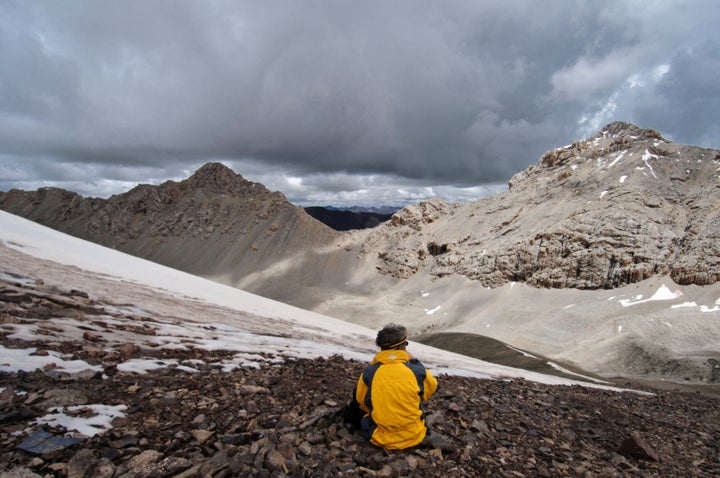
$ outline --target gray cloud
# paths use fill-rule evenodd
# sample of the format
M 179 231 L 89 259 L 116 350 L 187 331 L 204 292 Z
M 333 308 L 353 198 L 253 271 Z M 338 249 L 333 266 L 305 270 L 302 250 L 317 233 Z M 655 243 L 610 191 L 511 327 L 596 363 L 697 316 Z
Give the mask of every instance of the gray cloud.
M 342 200 L 419 196 L 439 192 L 453 198 L 484 190 L 467 188 L 490 184 L 491 191 L 540 158 L 543 152 L 593 133 L 607 122 L 618 119 L 657 129 L 675 141 L 720 148 L 717 76 L 720 69 L 719 42 L 714 31 L 720 17 L 720 6 L 713 0 L 691 2 L 589 1 L 508 2 L 342 1 L 204 2 L 196 1 L 7 1 L 0 4 L 0 189 L 55 184 L 92 195 L 109 195 L 135 183 L 177 178 L 209 160 L 222 160 L 250 179 L 264 178 L 300 202 L 305 197 Z

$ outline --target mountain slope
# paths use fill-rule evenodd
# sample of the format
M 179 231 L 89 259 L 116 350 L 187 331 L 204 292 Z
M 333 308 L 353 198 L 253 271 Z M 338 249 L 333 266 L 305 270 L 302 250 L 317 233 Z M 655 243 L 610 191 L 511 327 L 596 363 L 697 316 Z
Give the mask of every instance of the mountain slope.
M 0 208 L 78 237 L 202 276 L 224 276 L 228 282 L 243 277 L 248 271 L 259 270 L 287 257 L 303 253 L 335 239 L 337 234 L 289 202 L 281 193 L 271 192 L 260 184 L 247 181 L 220 163 L 208 163 L 186 180 L 179 182 L 168 181 L 158 186 L 140 185 L 128 192 L 107 199 L 85 198 L 71 192 L 50 188 L 29 192 L 15 190 L 0 194 Z

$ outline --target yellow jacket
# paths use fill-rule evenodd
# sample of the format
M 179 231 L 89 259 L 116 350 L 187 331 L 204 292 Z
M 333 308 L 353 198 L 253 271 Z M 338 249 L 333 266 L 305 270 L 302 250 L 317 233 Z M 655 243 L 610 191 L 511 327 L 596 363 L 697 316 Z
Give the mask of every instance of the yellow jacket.
M 374 444 L 387 449 L 402 449 L 418 445 L 427 433 L 421 402 L 429 399 L 435 392 L 438 386 L 437 381 L 418 359 L 410 359 L 408 352 L 401 350 L 383 350 L 376 355 L 371 363 L 363 372 L 358 381 L 355 398 L 366 414 L 361 423 L 364 436 Z

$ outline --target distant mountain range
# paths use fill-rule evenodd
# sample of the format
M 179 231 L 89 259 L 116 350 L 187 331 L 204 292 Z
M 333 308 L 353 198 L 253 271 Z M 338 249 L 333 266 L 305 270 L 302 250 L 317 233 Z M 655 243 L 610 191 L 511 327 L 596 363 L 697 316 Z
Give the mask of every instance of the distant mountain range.
M 397 209 L 384 213 L 374 212 L 378 210 L 387 210 L 390 208 L 366 208 L 356 207 L 348 209 L 343 209 L 331 207 L 310 206 L 303 209 L 313 217 L 335 230 L 342 231 L 371 228 L 391 219 L 392 215 Z
M 390 216 L 394 213 L 398 211 L 402 207 L 392 206 L 352 206 L 344 207 L 332 206 L 329 205 L 325 206 L 317 206 L 332 211 L 347 211 L 359 213 L 371 213 Z

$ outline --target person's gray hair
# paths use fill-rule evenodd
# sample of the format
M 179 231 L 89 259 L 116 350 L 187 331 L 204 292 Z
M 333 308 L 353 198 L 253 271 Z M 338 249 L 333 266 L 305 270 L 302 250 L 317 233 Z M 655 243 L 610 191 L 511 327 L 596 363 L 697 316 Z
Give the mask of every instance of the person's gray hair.
M 382 350 L 396 348 L 401 345 L 403 345 L 407 338 L 407 330 L 404 326 L 392 323 L 385 325 L 377 334 L 376 343 Z

